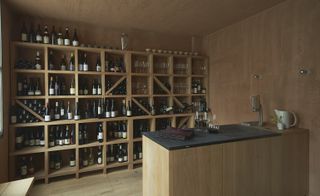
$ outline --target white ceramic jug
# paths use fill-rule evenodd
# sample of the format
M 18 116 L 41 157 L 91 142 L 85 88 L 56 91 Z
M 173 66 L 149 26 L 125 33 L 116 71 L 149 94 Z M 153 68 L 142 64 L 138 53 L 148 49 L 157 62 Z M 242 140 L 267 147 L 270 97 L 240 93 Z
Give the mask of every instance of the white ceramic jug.
M 293 112 L 281 110 L 274 109 L 276 110 L 274 110 L 277 117 L 277 119 L 281 121 L 281 123 L 283 123 L 285 129 L 295 126 L 297 123 L 297 117 L 295 113 Z M 293 117 L 293 121 L 291 124 L 291 120 Z

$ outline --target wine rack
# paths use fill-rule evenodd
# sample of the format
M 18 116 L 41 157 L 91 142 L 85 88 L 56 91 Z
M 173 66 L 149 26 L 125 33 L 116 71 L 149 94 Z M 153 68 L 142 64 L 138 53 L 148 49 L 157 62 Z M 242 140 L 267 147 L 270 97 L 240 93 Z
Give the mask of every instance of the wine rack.
M 11 104 L 24 110 L 36 120 L 32 122 L 19 122 L 10 124 L 9 144 L 10 154 L 9 159 L 10 163 L 9 174 L 11 180 L 18 179 L 19 162 L 23 156 L 29 160 L 32 155 L 37 162 L 34 166 L 32 176 L 47 183 L 52 179 L 63 176 L 72 176 L 79 178 L 83 173 L 95 171 L 105 173 L 117 168 L 123 168 L 132 169 L 142 164 L 142 131 L 155 131 L 169 125 L 175 127 L 194 127 L 194 113 L 190 110 L 186 110 L 193 101 L 203 97 L 207 99 L 208 76 L 207 57 L 195 56 L 150 53 L 146 52 L 113 50 L 109 49 L 65 46 L 18 42 L 11 42 Z M 70 104 L 70 108 L 73 112 L 76 102 L 84 110 L 89 107 L 86 103 L 95 104 L 105 99 L 113 100 L 117 108 L 123 102 L 132 106 L 132 116 L 128 116 L 119 114 L 113 118 L 96 117 L 90 116 L 76 120 L 63 117 L 59 120 L 52 119 L 48 122 L 44 121 L 43 111 L 36 110 L 34 105 L 48 105 L 52 107 L 57 103 L 66 106 Z M 16 147 L 16 139 L 19 134 L 27 134 L 31 131 L 38 134 L 37 130 L 43 130 L 44 145 L 36 146 Z M 68 141 L 66 145 L 51 145 L 56 142 L 51 138 L 54 131 L 66 126 L 73 131 L 73 142 Z M 28 89 L 18 93 L 18 89 L 24 84 L 23 78 L 39 78 L 32 81 L 39 84 L 37 88 L 41 93 L 28 93 Z M 86 166 L 82 159 L 83 152 L 101 153 L 101 164 L 96 163 Z M 67 90 L 51 95 L 49 89 L 51 77 L 65 83 Z M 65 58 L 67 65 L 73 55 L 74 68 L 60 70 L 61 59 Z M 41 69 L 32 69 L 32 63 L 36 56 L 38 50 L 40 59 Z M 87 71 L 80 70 L 79 65 L 85 53 L 88 64 Z M 101 141 L 96 140 L 96 127 L 102 125 L 103 137 Z M 192 85 L 195 79 L 204 88 L 194 94 Z M 120 147 L 123 155 L 117 163 L 114 153 Z M 75 94 L 69 94 L 68 85 L 74 81 Z M 92 93 L 98 82 L 101 93 Z M 101 67 L 98 72 L 95 68 L 96 62 L 99 62 Z M 126 126 L 119 130 L 116 126 Z M 83 140 L 86 133 L 87 140 Z

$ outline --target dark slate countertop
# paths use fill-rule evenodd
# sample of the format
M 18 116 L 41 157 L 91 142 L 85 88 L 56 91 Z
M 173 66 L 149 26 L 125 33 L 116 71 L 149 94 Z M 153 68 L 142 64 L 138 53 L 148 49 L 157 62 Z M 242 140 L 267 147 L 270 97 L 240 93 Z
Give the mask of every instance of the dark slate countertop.
M 241 125 L 224 125 L 220 127 L 219 133 L 207 133 L 195 131 L 195 135 L 192 139 L 183 141 L 159 137 L 159 132 L 146 132 L 142 134 L 165 148 L 169 150 L 183 149 L 186 148 L 202 146 L 216 144 L 245 140 L 262 138 L 266 137 L 279 136 L 280 134 L 264 128 L 257 127 L 253 127 Z

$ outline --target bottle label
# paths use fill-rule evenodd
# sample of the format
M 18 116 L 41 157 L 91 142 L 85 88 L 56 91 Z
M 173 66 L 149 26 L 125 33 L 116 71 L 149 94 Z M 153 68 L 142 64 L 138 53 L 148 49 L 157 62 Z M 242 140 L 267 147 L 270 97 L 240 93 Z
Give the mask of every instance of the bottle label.
M 101 95 L 102 93 L 102 89 L 100 88 L 98 88 L 98 95 Z
M 110 112 L 108 110 L 105 114 L 106 118 L 110 118 Z
M 118 160 L 118 162 L 123 162 L 123 158 L 121 157 L 119 157 Z
M 127 132 L 122 132 L 122 138 L 126 139 L 127 137 Z
M 28 95 L 31 96 L 35 95 L 34 94 L 34 92 L 32 91 L 28 91 Z
M 54 116 L 55 120 L 60 120 L 60 114 L 55 114 Z
M 75 160 L 70 160 L 69 165 L 70 167 L 74 167 L 75 165 Z
M 70 40 L 68 39 L 64 39 L 64 45 L 69 46 L 70 44 Z
M 127 112 L 127 116 L 131 116 L 132 114 L 131 110 L 127 110 L 126 114 Z
M 203 95 L 204 94 L 206 93 L 206 89 L 202 89 L 201 91 Z
M 21 166 L 20 171 L 22 176 L 28 175 L 27 174 L 27 167 L 28 166 L 25 165 Z
M 43 120 L 47 121 L 51 121 L 51 119 L 50 115 L 45 115 L 45 119 Z
M 23 136 L 20 136 L 16 137 L 16 143 L 21 144 L 23 140 Z
M 74 95 L 75 93 L 75 88 L 70 88 L 70 95 Z
M 88 71 L 88 64 L 84 63 L 83 66 L 83 71 Z
M 198 89 L 197 88 L 193 88 L 193 93 L 196 94 L 198 93 Z
M 74 45 L 75 47 L 79 45 L 79 42 L 77 40 L 73 40 L 72 43 L 73 47 Z
M 97 162 L 98 164 L 102 164 L 102 158 L 100 157 L 98 157 Z
M 61 167 L 61 163 L 60 162 L 56 162 L 55 165 L 55 169 L 60 169 Z
M 30 139 L 29 142 L 29 146 L 34 146 L 35 144 L 35 140 L 34 139 Z
M 54 95 L 54 88 L 50 88 L 49 91 L 49 95 Z
M 139 159 L 142 159 L 143 155 L 142 157 L 142 152 L 140 152 L 139 155 Z
M 102 115 L 101 114 L 102 110 L 101 112 L 101 107 L 98 107 L 98 115 Z
M 116 115 L 115 111 L 111 111 L 111 117 L 115 117 Z
M 82 92 L 84 92 L 84 95 L 88 95 L 88 90 L 86 89 Z
M 38 146 L 40 145 L 40 139 L 36 139 L 35 141 L 35 145 Z
M 59 45 L 63 45 L 63 39 L 62 38 L 58 38 L 57 41 L 58 46 Z
M 36 41 L 38 42 L 42 42 L 42 36 L 40 35 L 36 35 Z
M 79 115 L 75 115 L 74 118 L 74 120 L 79 120 L 80 118 L 80 116 Z
M 41 95 L 41 91 L 40 90 L 36 90 L 35 93 L 35 95 Z
M 44 36 L 43 39 L 43 43 L 45 44 L 49 44 L 49 37 L 48 36 Z
M 88 164 L 88 160 L 83 160 L 83 166 L 87 166 Z
M 69 65 L 69 71 L 74 71 L 74 66 L 71 62 Z
M 102 140 L 103 138 L 103 133 L 101 132 L 99 132 L 97 138 L 98 140 Z
M 137 155 L 135 153 L 133 156 L 134 161 L 135 160 L 137 159 Z
M 60 109 L 60 115 L 62 118 L 65 114 L 65 110 L 64 109 Z
M 40 146 L 44 146 L 45 145 L 45 141 L 44 140 L 40 140 Z
M 94 87 L 92 90 L 92 95 L 96 95 L 97 93 L 97 91 Z
M 68 116 L 68 120 L 72 120 L 73 118 L 72 112 L 71 114 L 69 111 Z
M 14 116 L 11 116 L 11 123 L 16 123 L 17 122 L 17 118 L 14 114 Z
M 83 71 L 83 64 L 80 63 L 79 66 L 79 71 Z
M 59 140 L 59 145 L 64 145 L 64 140 L 62 139 Z
M 20 81 L 18 84 L 18 92 L 21 92 L 23 88 L 23 85 Z
M 123 161 L 126 161 L 124 162 L 128 161 L 128 157 L 126 156 L 124 156 L 123 159 Z
M 112 155 L 110 158 L 110 162 L 113 162 L 114 161 L 114 157 Z
M 55 145 L 54 141 L 50 141 L 49 144 L 50 147 L 56 146 Z
M 29 41 L 27 39 L 27 34 L 26 33 L 22 33 L 21 36 L 21 41 L 25 42 Z
M 96 71 L 99 72 L 101 71 L 101 66 L 96 66 Z
M 64 142 L 65 145 L 69 145 L 70 143 L 70 139 L 65 139 Z
M 61 65 L 61 70 L 64 71 L 66 70 L 66 66 L 65 65 Z
M 35 66 L 36 70 L 41 70 L 41 65 L 37 63 Z

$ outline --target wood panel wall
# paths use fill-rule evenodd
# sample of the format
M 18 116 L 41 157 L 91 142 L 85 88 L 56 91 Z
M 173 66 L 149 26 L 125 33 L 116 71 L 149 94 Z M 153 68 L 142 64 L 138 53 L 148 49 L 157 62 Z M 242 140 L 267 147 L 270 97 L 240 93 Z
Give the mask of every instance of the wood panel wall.
M 274 109 L 279 108 L 296 112 L 299 118 L 299 127 L 310 128 L 310 195 L 315 196 L 320 194 L 320 118 L 318 114 L 320 110 L 320 24 L 320 0 L 289 0 L 240 22 L 227 27 L 206 37 L 203 44 L 206 52 L 209 57 L 210 75 L 210 106 L 217 118 L 217 122 L 221 124 L 256 120 L 258 115 L 250 111 L 249 99 L 250 95 L 260 94 L 264 111 L 265 121 L 269 121 Z M 310 75 L 302 76 L 297 73 L 300 68 L 306 68 L 311 70 Z M 258 79 L 252 78 L 254 74 L 258 74 L 262 77 Z
M 9 97 L 10 93 L 9 82 L 7 82 L 11 79 L 9 78 L 10 74 L 9 61 L 10 60 L 9 55 L 9 41 L 10 37 L 11 21 L 12 17 L 8 9 L 7 5 L 2 2 L 1 8 L 2 18 L 2 49 L 3 69 L 3 73 L 4 101 L 3 105 L 4 111 L 4 134 L 0 139 L 0 183 L 5 182 L 8 180 L 8 137 L 9 109 Z

